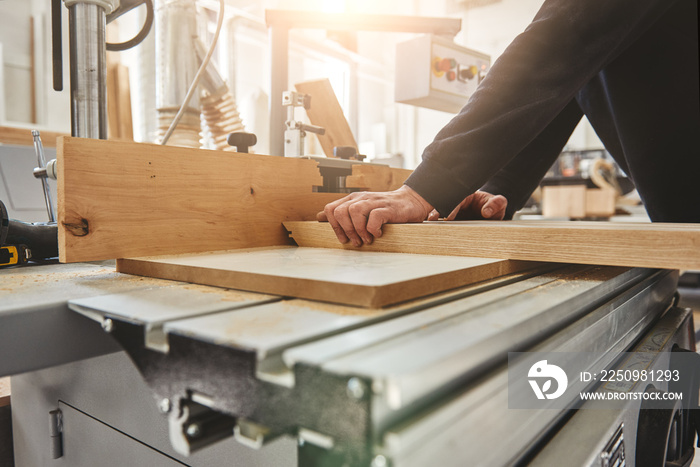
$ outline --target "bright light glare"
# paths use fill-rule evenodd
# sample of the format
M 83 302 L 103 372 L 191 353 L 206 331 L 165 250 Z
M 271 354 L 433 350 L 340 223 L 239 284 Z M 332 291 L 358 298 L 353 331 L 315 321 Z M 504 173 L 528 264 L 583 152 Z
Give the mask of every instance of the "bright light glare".
M 323 11 L 329 13 L 341 13 L 345 12 L 345 0 L 323 0 Z

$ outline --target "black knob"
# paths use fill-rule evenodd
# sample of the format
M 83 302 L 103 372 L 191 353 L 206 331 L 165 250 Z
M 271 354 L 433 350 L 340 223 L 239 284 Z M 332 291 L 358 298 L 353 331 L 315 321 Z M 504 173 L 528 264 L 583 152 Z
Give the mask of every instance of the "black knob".
M 334 148 L 334 157 L 344 159 L 350 159 L 354 158 L 357 154 L 357 148 L 350 146 L 338 146 Z
M 249 147 L 254 146 L 257 142 L 257 138 L 255 134 L 244 132 L 236 132 L 228 134 L 227 141 L 230 146 L 236 147 L 237 152 L 245 153 L 249 152 Z

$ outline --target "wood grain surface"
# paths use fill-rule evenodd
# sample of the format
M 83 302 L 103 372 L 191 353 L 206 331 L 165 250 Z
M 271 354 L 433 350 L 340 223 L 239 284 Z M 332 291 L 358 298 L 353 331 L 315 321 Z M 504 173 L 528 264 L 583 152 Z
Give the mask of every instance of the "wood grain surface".
M 381 307 L 535 267 L 537 263 L 522 262 L 492 259 L 387 253 L 314 248 L 278 247 L 278 248 L 242 250 L 161 257 L 118 259 L 117 268 L 120 272 L 279 295 L 368 307 Z
M 314 219 L 326 204 L 346 194 L 315 193 L 313 187 L 323 185 L 316 161 L 310 160 L 115 141 L 105 141 L 67 137 L 59 139 L 58 154 L 58 233 L 60 260 L 64 262 L 90 261 L 138 256 L 172 254 L 290 244 L 289 238 L 281 224 L 286 221 Z M 372 187 L 380 191 L 390 189 L 380 183 Z M 372 165 L 385 172 L 396 170 Z
M 4 144 L 8 144 L 29 146 L 33 146 L 33 138 L 31 134 L 31 129 L 27 128 L 23 128 L 0 126 L 0 143 Z M 62 136 L 67 136 L 66 134 L 49 131 L 41 130 L 40 133 L 42 141 L 42 145 L 46 147 L 56 147 L 57 143 L 57 137 Z
M 311 96 L 311 106 L 306 111 L 311 124 L 323 127 L 326 131 L 324 135 L 316 135 L 327 157 L 334 157 L 333 149 L 337 146 L 350 146 L 358 149 L 357 143 L 341 107 L 328 79 L 323 79 L 294 84 L 297 91 Z
M 350 188 L 361 188 L 370 191 L 385 191 L 394 190 L 400 188 L 413 171 L 410 170 L 393 168 L 386 166 L 355 165 L 353 168 L 353 175 L 346 177 L 346 186 Z
M 312 219 L 327 203 L 341 196 L 312 192 L 313 186 L 323 184 L 315 161 L 269 156 L 175 147 L 138 143 L 66 138 L 58 145 L 58 232 L 60 261 L 65 262 L 86 261 L 134 256 L 167 254 L 286 244 L 289 239 L 281 225 L 282 221 Z
M 700 270 L 700 224 L 622 223 L 600 222 L 496 221 L 438 222 L 384 225 L 382 237 L 375 240 L 373 244 L 360 247 L 363 251 L 373 251 L 484 257 L 520 260 L 688 270 Z M 329 223 L 309 222 L 286 222 L 285 227 L 299 246 L 331 248 L 356 249 L 350 244 L 340 245 Z

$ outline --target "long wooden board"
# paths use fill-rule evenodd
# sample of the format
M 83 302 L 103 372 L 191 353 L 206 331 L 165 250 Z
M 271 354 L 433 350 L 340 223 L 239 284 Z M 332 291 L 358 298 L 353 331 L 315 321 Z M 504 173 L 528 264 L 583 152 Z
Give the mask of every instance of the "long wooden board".
M 440 221 L 415 224 L 384 225 L 382 237 L 375 240 L 373 244 L 360 247 L 364 251 L 392 252 L 471 256 L 521 260 L 672 269 L 691 270 L 700 270 L 700 224 L 645 224 L 598 222 L 489 221 L 447 222 Z M 285 227 L 299 246 L 356 249 L 350 244 L 342 245 L 338 242 L 329 224 L 316 222 L 286 222 Z
M 314 187 L 323 184 L 316 162 L 312 160 L 196 149 L 117 141 L 105 141 L 67 137 L 60 138 L 57 152 L 58 166 L 58 233 L 60 260 L 64 262 L 88 261 L 139 256 L 172 254 L 289 244 L 289 238 L 282 225 L 284 221 L 314 219 L 327 203 L 339 198 L 345 194 L 314 193 Z
M 311 95 L 311 106 L 306 112 L 312 124 L 326 128 L 325 135 L 317 135 L 325 155 L 329 157 L 334 157 L 333 149 L 337 146 L 351 146 L 357 149 L 357 144 L 341 107 L 328 79 L 323 79 L 294 84 L 297 91 Z
M 120 272 L 279 295 L 368 307 L 381 307 L 535 267 L 538 263 L 520 262 L 494 259 L 438 256 L 291 247 L 270 248 L 160 257 L 125 259 L 118 260 L 117 267 Z

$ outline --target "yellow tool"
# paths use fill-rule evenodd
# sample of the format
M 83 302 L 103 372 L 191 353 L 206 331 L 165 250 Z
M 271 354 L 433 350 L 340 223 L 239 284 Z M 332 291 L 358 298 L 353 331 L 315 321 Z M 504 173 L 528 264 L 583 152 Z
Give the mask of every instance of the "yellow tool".
M 22 264 L 26 263 L 31 257 L 31 250 L 26 247 L 26 245 L 5 245 L 0 247 L 0 267 L 11 266 Z

